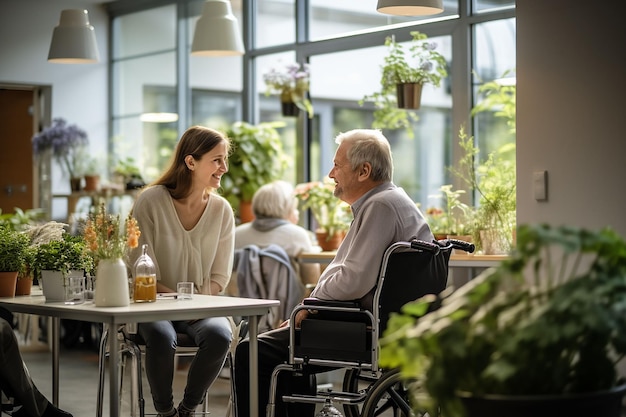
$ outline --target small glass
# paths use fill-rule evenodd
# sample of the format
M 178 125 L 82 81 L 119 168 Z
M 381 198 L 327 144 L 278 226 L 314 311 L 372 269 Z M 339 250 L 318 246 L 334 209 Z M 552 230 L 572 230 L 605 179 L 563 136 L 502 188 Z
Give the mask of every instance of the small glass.
M 93 302 L 94 298 L 95 290 L 95 276 L 91 275 L 87 275 L 85 279 L 85 301 L 89 302 Z
M 142 254 L 135 263 L 134 268 L 134 285 L 133 296 L 134 302 L 140 303 L 143 302 L 152 302 L 156 301 L 157 292 L 156 279 L 156 267 L 147 252 L 148 245 L 144 244 L 142 247 Z
M 177 285 L 178 300 L 190 300 L 193 298 L 194 288 L 193 282 L 178 282 Z
M 84 303 L 85 299 L 85 280 L 84 276 L 68 276 L 67 279 L 65 303 L 71 305 Z

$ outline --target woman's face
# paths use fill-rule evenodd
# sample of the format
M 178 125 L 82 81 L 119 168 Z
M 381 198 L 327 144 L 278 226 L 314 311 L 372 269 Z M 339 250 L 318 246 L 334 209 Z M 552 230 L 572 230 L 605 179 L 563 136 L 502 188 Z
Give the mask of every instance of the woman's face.
M 199 184 L 204 188 L 211 188 L 216 189 L 220 187 L 221 179 L 222 175 L 228 171 L 227 156 L 227 148 L 225 142 L 221 142 L 210 151 L 204 154 L 201 159 L 195 161 L 195 168 L 193 171 L 193 181 Z

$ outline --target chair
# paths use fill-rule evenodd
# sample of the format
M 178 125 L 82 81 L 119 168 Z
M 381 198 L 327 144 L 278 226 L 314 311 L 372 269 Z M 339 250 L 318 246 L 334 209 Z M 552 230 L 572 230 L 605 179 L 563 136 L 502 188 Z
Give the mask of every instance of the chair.
M 304 371 L 315 372 L 319 369 L 327 370 L 340 369 L 344 370 L 342 391 L 318 392 L 314 395 L 294 394 L 281 396 L 284 402 L 317 403 L 328 405 L 331 401 L 342 403 L 346 417 L 372 417 L 387 409 L 393 410 L 393 415 L 412 415 L 405 390 L 398 371 L 381 369 L 378 364 L 378 338 L 383 334 L 390 314 L 398 311 L 406 303 L 428 294 L 438 294 L 447 287 L 448 262 L 453 248 L 474 252 L 474 245 L 463 241 L 451 240 L 428 242 L 415 240 L 408 242 L 395 242 L 384 253 L 371 309 L 350 301 L 325 301 L 309 297 L 291 313 L 291 323 L 300 310 L 307 309 L 312 312 L 301 324 L 300 329 L 290 326 L 290 344 L 288 361 L 276 367 L 273 373 L 270 386 L 270 401 L 267 407 L 267 417 L 274 417 L 276 403 L 278 375 L 282 372 L 300 373 Z
M 137 335 L 130 333 L 125 325 L 118 328 L 115 336 L 119 338 L 120 342 L 120 393 L 122 393 L 124 374 L 127 359 L 130 359 L 131 363 L 130 373 L 131 377 L 130 402 L 130 413 L 131 417 L 143 417 L 146 415 L 145 410 L 145 400 L 143 396 L 142 375 L 143 370 L 141 358 L 143 353 L 143 344 Z M 105 375 L 105 362 L 107 354 L 107 345 L 110 329 L 105 327 L 100 343 L 99 362 L 99 376 L 97 406 L 97 417 L 102 417 Z M 177 333 L 177 346 L 175 355 L 175 359 L 182 357 L 195 355 L 198 348 L 194 343 L 189 336 L 183 333 Z M 209 414 L 208 409 L 208 405 L 209 399 L 207 390 L 202 406 L 202 414 Z M 122 395 L 120 395 L 120 402 L 121 404 Z M 177 362 L 175 361 L 175 370 Z
M 248 245 L 235 251 L 234 266 L 236 273 L 239 296 L 242 297 L 280 300 L 280 306 L 272 308 L 270 312 L 259 321 L 258 331 L 261 332 L 275 328 L 288 317 L 293 308 L 302 300 L 304 289 L 298 278 L 288 255 L 282 247 L 275 244 L 271 244 L 266 247 L 261 248 L 256 245 Z

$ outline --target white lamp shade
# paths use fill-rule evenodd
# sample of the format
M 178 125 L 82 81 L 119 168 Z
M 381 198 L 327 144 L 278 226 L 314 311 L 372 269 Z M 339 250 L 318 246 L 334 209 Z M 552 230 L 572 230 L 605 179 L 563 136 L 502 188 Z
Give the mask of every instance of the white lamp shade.
M 208 56 L 217 56 L 240 55 L 244 54 L 244 48 L 236 17 L 232 14 L 230 2 L 226 0 L 208 0 L 204 3 L 202 14 L 197 22 L 194 34 L 191 51 L 191 55 Z
M 89 23 L 87 10 L 73 9 L 69 9 L 61 11 L 61 17 L 58 25 L 54 29 L 48 57 L 48 61 L 56 63 L 96 63 L 99 59 L 99 55 L 96 42 L 94 27 Z
M 407 16 L 432 15 L 443 12 L 443 0 L 379 0 L 377 6 L 377 11 L 385 14 Z

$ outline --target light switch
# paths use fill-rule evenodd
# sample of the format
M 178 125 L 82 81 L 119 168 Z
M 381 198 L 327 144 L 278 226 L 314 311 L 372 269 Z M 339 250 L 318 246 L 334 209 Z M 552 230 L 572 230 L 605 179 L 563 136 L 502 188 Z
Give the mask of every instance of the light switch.
M 547 190 L 547 171 L 543 170 L 539 171 L 534 171 L 533 176 L 533 185 L 534 197 L 536 201 L 547 201 L 548 197 Z

